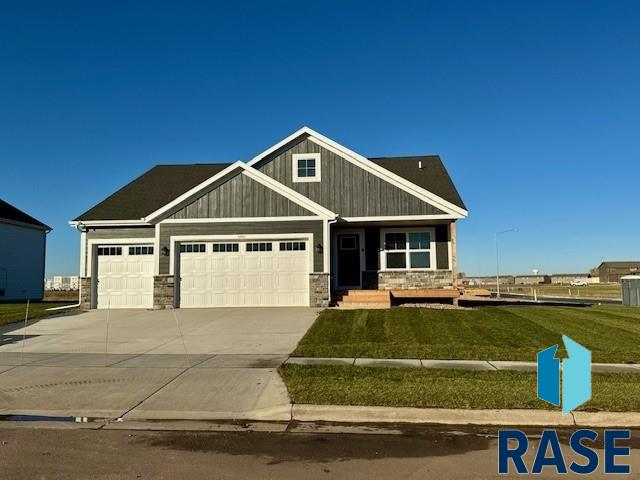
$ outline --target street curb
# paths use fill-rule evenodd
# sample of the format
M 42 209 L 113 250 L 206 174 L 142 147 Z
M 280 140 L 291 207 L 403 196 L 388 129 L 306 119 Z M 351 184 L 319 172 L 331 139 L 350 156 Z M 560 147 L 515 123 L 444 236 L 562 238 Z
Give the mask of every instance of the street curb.
M 473 410 L 469 409 L 442 409 L 399 407 L 318 405 L 305 405 L 297 404 L 292 406 L 292 420 L 304 422 L 322 421 L 340 423 L 400 423 L 423 424 L 475 425 L 512 426 L 615 427 L 640 427 L 640 412 L 575 412 L 569 415 L 564 415 L 556 411 L 516 409 Z

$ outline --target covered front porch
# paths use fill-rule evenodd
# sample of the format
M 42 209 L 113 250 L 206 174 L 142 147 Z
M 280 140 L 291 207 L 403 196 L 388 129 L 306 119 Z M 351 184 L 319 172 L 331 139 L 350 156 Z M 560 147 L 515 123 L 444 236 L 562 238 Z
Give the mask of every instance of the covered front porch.
M 348 222 L 340 221 L 332 225 L 330 233 L 331 249 L 331 299 L 333 305 L 373 305 L 388 306 L 403 299 L 456 302 L 458 297 L 456 281 L 457 274 L 455 221 L 429 220 L 391 220 L 387 221 Z

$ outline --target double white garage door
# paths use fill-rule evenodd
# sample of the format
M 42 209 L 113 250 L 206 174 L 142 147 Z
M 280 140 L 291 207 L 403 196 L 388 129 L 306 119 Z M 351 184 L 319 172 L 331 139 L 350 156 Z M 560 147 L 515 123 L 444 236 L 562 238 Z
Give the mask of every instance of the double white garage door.
M 309 254 L 306 241 L 253 241 L 251 242 L 220 242 L 184 243 L 180 245 L 179 275 L 180 279 L 179 294 L 181 307 L 254 306 L 307 306 L 309 302 Z
M 197 242 L 179 244 L 176 253 L 178 259 L 175 266 L 177 304 L 181 307 L 266 306 L 307 306 L 309 302 L 310 251 L 307 241 L 260 241 Z M 153 308 L 154 251 L 152 245 L 98 246 L 97 253 L 97 308 Z

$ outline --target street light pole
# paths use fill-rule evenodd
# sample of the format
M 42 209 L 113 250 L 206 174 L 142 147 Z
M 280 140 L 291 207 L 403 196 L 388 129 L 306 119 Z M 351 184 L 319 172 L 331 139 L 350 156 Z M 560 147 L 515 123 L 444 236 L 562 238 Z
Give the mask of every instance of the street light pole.
M 500 291 L 500 273 L 499 254 L 499 250 L 498 237 L 499 235 L 511 232 L 515 232 L 517 230 L 512 228 L 495 233 L 494 238 L 495 242 L 496 258 L 496 287 L 497 289 L 496 294 L 496 298 L 501 298 Z

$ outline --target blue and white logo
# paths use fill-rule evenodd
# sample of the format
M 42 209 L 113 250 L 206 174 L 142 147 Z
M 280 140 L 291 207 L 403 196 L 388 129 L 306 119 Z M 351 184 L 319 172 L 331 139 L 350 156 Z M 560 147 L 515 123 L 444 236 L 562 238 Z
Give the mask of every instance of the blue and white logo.
M 557 406 L 561 406 L 563 415 L 569 413 L 591 399 L 591 353 L 588 349 L 563 334 L 562 339 L 569 358 L 562 359 L 562 383 L 561 379 L 561 360 L 554 357 L 558 348 L 558 344 L 537 353 L 537 394 L 540 399 Z M 562 386 L 562 403 L 560 396 L 560 386 Z

